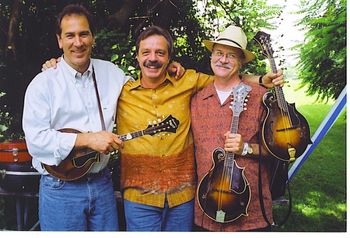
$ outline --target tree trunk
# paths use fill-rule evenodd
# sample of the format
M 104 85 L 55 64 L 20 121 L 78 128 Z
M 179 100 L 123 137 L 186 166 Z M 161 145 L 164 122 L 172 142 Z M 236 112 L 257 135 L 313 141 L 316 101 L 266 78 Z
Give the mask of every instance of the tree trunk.
M 14 0 L 12 6 L 12 10 L 9 22 L 9 25 L 7 37 L 7 42 L 5 52 L 6 57 L 10 57 L 12 60 L 16 60 L 16 50 L 15 37 L 18 30 L 18 19 L 20 8 L 20 1 L 18 0 Z

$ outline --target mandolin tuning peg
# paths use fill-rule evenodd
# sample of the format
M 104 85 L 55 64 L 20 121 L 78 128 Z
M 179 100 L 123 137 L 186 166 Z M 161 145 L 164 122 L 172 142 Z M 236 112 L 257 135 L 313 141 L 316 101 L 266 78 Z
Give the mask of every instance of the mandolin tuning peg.
M 152 125 L 152 124 L 151 120 L 148 120 L 148 125 Z
M 245 111 L 248 109 L 245 107 L 242 109 Z
M 159 117 L 157 121 L 160 122 L 161 122 L 161 119 Z

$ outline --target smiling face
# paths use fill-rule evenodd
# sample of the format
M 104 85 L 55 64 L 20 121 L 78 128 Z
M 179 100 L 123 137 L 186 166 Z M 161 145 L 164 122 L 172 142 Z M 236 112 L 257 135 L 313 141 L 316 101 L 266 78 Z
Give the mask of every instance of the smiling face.
M 140 41 L 137 57 L 138 62 L 141 70 L 142 76 L 141 80 L 154 83 L 161 82 L 165 80 L 166 73 L 166 69 L 169 62 L 169 58 L 170 58 L 168 50 L 169 46 L 167 40 L 163 36 L 159 35 L 152 35 Z
M 62 18 L 61 25 L 62 30 L 60 35 L 57 35 L 57 38 L 60 49 L 62 49 L 64 53 L 64 58 L 67 63 L 73 68 L 78 71 L 82 73 L 86 71 L 89 65 L 92 50 L 92 46 L 94 42 L 94 38 L 90 29 L 88 21 L 86 17 L 82 15 L 73 14 L 67 15 Z
M 219 44 L 215 44 L 212 51 L 211 63 L 211 67 L 214 73 L 215 77 L 220 78 L 224 80 L 230 80 L 234 76 L 238 76 L 239 72 L 240 69 L 242 65 L 243 53 L 240 49 L 233 47 Z

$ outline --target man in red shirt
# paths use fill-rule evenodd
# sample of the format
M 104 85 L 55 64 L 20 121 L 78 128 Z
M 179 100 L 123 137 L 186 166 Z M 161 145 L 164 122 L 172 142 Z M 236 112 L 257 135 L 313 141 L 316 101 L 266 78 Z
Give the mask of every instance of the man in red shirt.
M 214 82 L 195 95 L 191 103 L 191 124 L 194 137 L 198 179 L 200 188 L 205 192 L 196 198 L 195 209 L 195 224 L 205 230 L 216 231 L 265 231 L 271 229 L 262 214 L 259 202 L 258 184 L 259 160 L 259 142 L 258 137 L 260 121 L 265 112 L 262 102 L 262 97 L 267 90 L 262 87 L 242 80 L 239 72 L 242 65 L 250 61 L 255 57 L 252 53 L 246 50 L 247 40 L 244 32 L 238 26 L 231 26 L 221 33 L 215 41 L 203 41 L 207 48 L 212 52 L 211 67 L 214 73 Z M 236 164 L 240 170 L 238 181 L 244 181 L 241 191 L 238 187 L 238 198 L 245 206 L 242 213 L 228 223 L 229 212 L 224 210 L 226 194 L 232 192 L 232 183 L 228 190 L 224 192 L 225 176 L 230 176 L 230 170 L 226 173 L 220 171 L 221 183 L 218 187 L 211 182 L 215 180 L 214 172 L 210 174 L 209 182 L 205 184 L 206 179 L 203 179 L 211 168 L 213 151 L 219 147 L 224 148 L 226 154 L 233 153 Z M 230 107 L 232 100 L 232 90 L 244 84 L 244 90 L 248 89 L 250 96 L 246 106 L 247 110 L 239 111 L 239 121 L 238 125 L 233 125 L 232 116 L 236 105 Z M 264 160 L 262 167 L 263 200 L 265 205 L 266 214 L 271 224 L 272 221 L 272 202 L 268 184 L 268 177 L 266 164 Z M 267 152 L 262 148 L 262 157 L 266 156 Z M 207 214 L 214 209 L 213 216 Z M 235 96 L 234 101 L 242 100 Z M 225 164 L 223 171 L 230 166 Z M 217 205 L 213 205 L 212 200 L 216 201 Z M 226 162 L 230 159 L 225 157 Z M 244 196 L 247 197 L 244 203 Z M 237 126 L 237 131 L 233 130 Z M 230 178 L 230 182 L 235 181 Z M 205 201 L 201 205 L 200 201 Z

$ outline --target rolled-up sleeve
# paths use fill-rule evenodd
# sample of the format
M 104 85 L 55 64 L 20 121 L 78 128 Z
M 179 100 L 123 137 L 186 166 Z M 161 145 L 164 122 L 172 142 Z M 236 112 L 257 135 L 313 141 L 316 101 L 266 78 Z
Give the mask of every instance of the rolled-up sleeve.
M 42 77 L 46 76 L 42 73 L 36 76 L 28 87 L 25 95 L 23 117 L 23 129 L 25 134 L 28 150 L 32 157 L 44 164 L 53 165 L 57 165 L 69 155 L 74 146 L 77 135 L 72 133 L 62 133 L 50 127 L 51 117 L 51 99 L 50 91 Z

